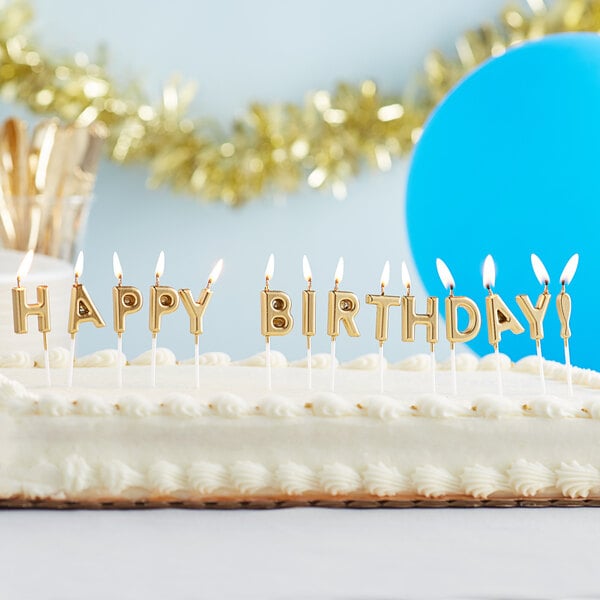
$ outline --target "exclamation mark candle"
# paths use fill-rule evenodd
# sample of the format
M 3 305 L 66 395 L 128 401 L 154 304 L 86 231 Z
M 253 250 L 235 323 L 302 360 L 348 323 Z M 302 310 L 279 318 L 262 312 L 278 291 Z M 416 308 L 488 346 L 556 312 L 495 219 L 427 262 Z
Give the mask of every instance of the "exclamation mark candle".
M 560 334 L 564 341 L 564 351 L 567 379 L 568 393 L 569 397 L 573 397 L 572 378 L 572 367 L 570 358 L 569 339 L 571 336 L 570 324 L 571 308 L 571 297 L 566 291 L 566 286 L 571 283 L 578 266 L 579 254 L 574 254 L 568 261 L 563 270 L 560 277 L 561 287 L 561 291 L 557 298 L 557 309 L 561 327 Z
M 531 254 L 531 264 L 537 279 L 543 287 L 543 291 L 538 297 L 534 307 L 528 295 L 522 294 L 517 296 L 516 300 L 530 326 L 530 337 L 536 341 L 536 349 L 542 394 L 546 395 L 546 390 L 541 342 L 544 336 L 543 322 L 551 297 L 548 291 L 548 287 L 550 280 L 548 272 L 540 259 L 535 254 Z
M 340 322 L 343 322 L 345 328 L 349 336 L 359 338 L 360 334 L 354 319 L 360 308 L 357 296 L 353 292 L 339 291 L 339 285 L 343 279 L 344 267 L 344 262 L 342 257 L 339 258 L 334 277 L 334 288 L 328 293 L 328 317 L 327 332 L 331 339 L 331 373 L 330 388 L 332 392 L 335 391 L 336 355 L 336 339 L 340 332 Z
M 503 331 L 510 331 L 516 334 L 522 333 L 524 329 L 504 302 L 501 297 L 493 292 L 493 288 L 495 284 L 496 272 L 495 264 L 491 255 L 488 255 L 484 261 L 483 272 L 483 285 L 488 291 L 488 295 L 486 298 L 486 312 L 488 331 L 488 339 L 494 350 L 496 357 L 496 362 L 498 381 L 498 389 L 499 395 L 503 395 L 503 386 L 499 350 L 499 343 L 501 339 L 501 335 Z
M 123 272 L 117 252 L 113 252 L 113 271 L 118 283 L 112 290 L 113 306 L 113 323 L 114 329 L 117 334 L 117 350 L 118 354 L 117 369 L 118 387 L 122 388 L 123 357 L 122 342 L 122 337 L 125 330 L 125 318 L 128 314 L 132 314 L 141 310 L 143 303 L 143 299 L 140 290 L 132 286 L 123 286 Z
M 49 387 L 51 383 L 50 368 L 47 335 L 51 330 L 49 301 L 48 292 L 48 287 L 44 285 L 37 286 L 36 290 L 37 296 L 37 303 L 33 304 L 27 304 L 26 293 L 26 289 L 22 286 L 22 282 L 29 272 L 33 259 L 34 254 L 33 250 L 29 250 L 24 257 L 17 271 L 17 286 L 12 289 L 12 297 L 14 328 L 15 333 L 20 334 L 24 334 L 28 332 L 27 318 L 31 316 L 36 316 L 38 321 L 38 331 L 42 334 L 44 358 L 47 381 Z
M 384 367 L 385 363 L 384 352 L 384 343 L 388 340 L 389 326 L 389 310 L 390 306 L 399 306 L 401 302 L 400 296 L 393 296 L 385 295 L 385 288 L 389 284 L 390 272 L 390 264 L 387 260 L 383 268 L 380 281 L 381 291 L 380 295 L 367 294 L 365 299 L 366 303 L 376 306 L 376 320 L 375 337 L 379 344 L 379 365 L 380 393 L 384 392 Z
M 149 309 L 149 328 L 152 334 L 151 369 L 151 386 L 156 387 L 156 364 L 157 336 L 161 328 L 161 320 L 164 315 L 172 313 L 178 308 L 179 302 L 179 297 L 177 292 L 173 287 L 160 285 L 160 278 L 164 272 L 165 260 L 164 252 L 161 251 L 158 258 L 155 269 L 155 285 L 151 286 L 150 290 Z
M 302 293 L 302 335 L 306 337 L 307 347 L 307 380 L 308 390 L 312 390 L 312 363 L 311 340 L 316 333 L 316 293 L 312 288 L 312 273 L 309 262 L 305 254 L 303 257 L 303 274 L 308 286 Z
M 216 282 L 220 275 L 223 265 L 223 261 L 221 258 L 215 265 L 209 275 L 206 286 L 201 292 L 197 302 L 195 301 L 191 292 L 189 289 L 180 289 L 179 293 L 182 302 L 190 320 L 190 332 L 194 337 L 194 352 L 195 382 L 196 388 L 200 388 L 199 349 L 199 338 L 203 331 L 203 316 L 212 296 L 211 285 Z
M 430 361 L 432 381 L 432 389 L 435 394 L 436 391 L 436 370 L 435 345 L 438 341 L 438 327 L 439 323 L 438 312 L 438 297 L 427 297 L 426 313 L 417 313 L 415 307 L 415 297 L 411 295 L 411 278 L 406 264 L 403 260 L 402 265 L 402 280 L 407 292 L 402 298 L 402 340 L 405 342 L 415 342 L 415 329 L 416 325 L 424 325 L 426 328 L 426 339 L 430 346 Z
M 86 322 L 92 322 L 98 328 L 104 327 L 105 323 L 88 293 L 86 289 L 79 281 L 83 273 L 84 261 L 84 257 L 83 252 L 79 252 L 74 269 L 74 283 L 71 290 L 70 307 L 69 311 L 68 330 L 71 336 L 70 353 L 70 362 L 68 372 L 68 379 L 67 383 L 68 387 L 72 386 L 75 355 L 75 343 L 80 324 Z
M 270 340 L 271 336 L 282 336 L 287 334 L 293 329 L 293 319 L 291 313 L 291 300 L 288 294 L 281 291 L 271 290 L 269 285 L 274 273 L 274 255 L 270 254 L 265 271 L 265 286 L 260 296 L 261 310 L 261 333 L 265 338 L 265 361 L 267 380 L 267 388 L 270 392 L 272 385 L 270 345 Z
M 450 355 L 451 371 L 453 386 L 453 393 L 457 396 L 456 348 L 456 343 L 461 342 L 467 342 L 475 338 L 480 331 L 481 323 L 481 315 L 477 306 L 473 300 L 465 296 L 454 296 L 455 281 L 449 269 L 444 261 L 438 258 L 436 261 L 436 267 L 440 278 L 445 288 L 449 290 L 449 294 L 445 301 L 446 337 L 450 344 Z M 458 309 L 463 309 L 466 313 L 468 318 L 468 322 L 464 329 L 459 329 L 458 320 Z

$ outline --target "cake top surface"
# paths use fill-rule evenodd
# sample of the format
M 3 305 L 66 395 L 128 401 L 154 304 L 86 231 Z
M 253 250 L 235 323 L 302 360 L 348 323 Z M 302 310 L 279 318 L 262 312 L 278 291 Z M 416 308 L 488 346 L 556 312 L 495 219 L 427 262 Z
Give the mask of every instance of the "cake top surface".
M 73 388 L 65 386 L 69 351 L 55 348 L 50 354 L 54 385 L 47 388 L 42 358 L 33 358 L 21 351 L 0 356 L 0 410 L 16 415 L 85 416 L 122 416 L 137 417 L 166 416 L 184 418 L 209 417 L 238 418 L 256 416 L 275 418 L 312 417 L 362 417 L 385 420 L 413 417 L 440 418 L 470 418 L 525 417 L 593 419 L 600 418 L 600 373 L 584 369 L 573 368 L 574 396 L 568 398 L 565 365 L 544 360 L 547 393 L 541 394 L 537 356 L 526 357 L 513 365 L 505 355 L 499 355 L 504 386 L 503 394 L 497 393 L 496 356 L 490 355 L 479 359 L 469 354 L 457 355 L 458 394 L 453 396 L 448 362 L 437 364 L 435 393 L 428 355 L 417 355 L 385 367 L 385 393 L 379 393 L 378 355 L 366 355 L 339 366 L 335 392 L 328 391 L 330 356 L 317 354 L 312 357 L 313 390 L 307 388 L 306 359 L 290 363 L 281 353 L 272 352 L 273 389 L 267 392 L 264 375 L 265 355 L 259 354 L 235 363 L 224 353 L 201 354 L 200 386 L 195 388 L 193 360 L 178 362 L 169 349 L 159 349 L 156 388 L 149 387 L 149 353 L 145 353 L 131 361 L 123 371 L 124 385 L 118 389 L 115 372 L 118 361 L 125 358 L 114 350 L 104 350 L 77 360 Z

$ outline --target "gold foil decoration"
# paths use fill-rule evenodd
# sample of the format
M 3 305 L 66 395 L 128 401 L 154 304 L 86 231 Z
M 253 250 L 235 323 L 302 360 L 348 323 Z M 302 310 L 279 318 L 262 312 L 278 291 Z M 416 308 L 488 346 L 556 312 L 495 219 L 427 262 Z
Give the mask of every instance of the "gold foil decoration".
M 531 339 L 538 341 L 544 338 L 543 322 L 548 307 L 550 303 L 551 296 L 548 292 L 546 287 L 543 293 L 539 294 L 535 305 L 533 305 L 528 295 L 523 294 L 516 296 L 516 301 L 528 322 L 530 330 L 530 335 Z
M 455 84 L 479 64 L 520 43 L 554 33 L 600 30 L 600 0 L 531 0 L 524 7 L 508 5 L 492 23 L 486 23 L 459 36 L 454 43 L 455 52 L 444 54 L 434 49 L 425 59 L 423 68 L 403 90 L 382 92 L 371 79 L 355 83 L 341 82 L 334 91 L 319 90 L 309 95 L 304 104 L 254 102 L 225 130 L 233 132 L 226 137 L 205 126 L 211 115 L 198 118 L 187 115 L 196 86 L 173 79 L 165 85 L 160 101 L 153 102 L 131 81 L 119 86 L 106 68 L 79 52 L 67 60 L 61 60 L 45 51 L 30 35 L 28 26 L 34 15 L 30 3 L 10 2 L 0 12 L 0 46 L 2 50 L 2 68 L 0 72 L 0 92 L 37 113 L 52 114 L 83 127 L 99 120 L 111 129 L 108 154 L 117 163 L 144 164 L 149 168 L 151 187 L 165 185 L 178 192 L 229 205 L 240 205 L 253 198 L 263 197 L 269 189 L 287 195 L 307 183 L 310 188 L 329 189 L 338 199 L 345 196 L 347 179 L 360 172 L 365 164 L 384 172 L 390 169 L 395 158 L 409 155 L 430 112 Z

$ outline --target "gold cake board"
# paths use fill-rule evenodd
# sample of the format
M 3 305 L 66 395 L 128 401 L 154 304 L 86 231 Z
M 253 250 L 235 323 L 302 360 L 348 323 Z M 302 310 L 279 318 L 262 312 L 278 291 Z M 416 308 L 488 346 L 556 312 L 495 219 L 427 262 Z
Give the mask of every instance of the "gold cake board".
M 442 498 L 434 498 L 402 496 L 385 497 L 369 496 L 328 496 L 310 497 L 306 496 L 286 497 L 221 497 L 197 499 L 150 498 L 145 500 L 111 499 L 103 499 L 91 500 L 87 499 L 69 500 L 12 498 L 0 500 L 0 508 L 12 509 L 16 508 L 76 510 L 121 510 L 177 508 L 194 509 L 216 509 L 220 510 L 243 509 L 255 510 L 300 507 L 343 508 L 363 509 L 384 508 L 498 508 L 525 507 L 529 508 L 600 506 L 600 497 L 577 498 L 555 497 L 502 497 L 479 499 L 468 496 L 450 496 Z

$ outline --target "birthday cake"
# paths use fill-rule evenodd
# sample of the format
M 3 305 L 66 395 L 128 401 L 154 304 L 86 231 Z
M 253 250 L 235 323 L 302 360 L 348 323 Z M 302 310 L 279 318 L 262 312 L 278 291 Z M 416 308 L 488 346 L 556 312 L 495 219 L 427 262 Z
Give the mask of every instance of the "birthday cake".
M 319 505 L 354 506 L 600 504 L 600 373 L 573 368 L 573 397 L 568 397 L 564 365 L 545 361 L 546 393 L 541 393 L 536 356 L 512 364 L 506 355 L 499 355 L 504 387 L 502 395 L 495 393 L 497 372 L 496 355 L 479 359 L 463 353 L 456 357 L 459 394 L 453 396 L 449 365 L 438 365 L 436 394 L 430 392 L 431 373 L 428 355 L 418 355 L 385 368 L 386 393 L 378 393 L 378 355 L 366 356 L 339 366 L 336 393 L 321 391 L 328 389 L 329 355 L 312 356 L 314 391 L 307 391 L 306 360 L 289 364 L 282 354 L 272 352 L 272 392 L 265 391 L 265 354 L 232 364 L 226 354 L 213 353 L 200 356 L 200 388 L 194 386 L 194 364 L 177 364 L 170 350 L 157 349 L 157 387 L 149 387 L 149 354 L 144 354 L 123 369 L 123 389 L 116 388 L 117 351 L 106 350 L 77 360 L 73 388 L 65 388 L 69 351 L 50 351 L 54 387 L 47 387 L 44 369 L 23 351 L 3 356 L 0 365 L 0 504 L 6 506 L 99 507 L 186 506 L 190 507 Z

